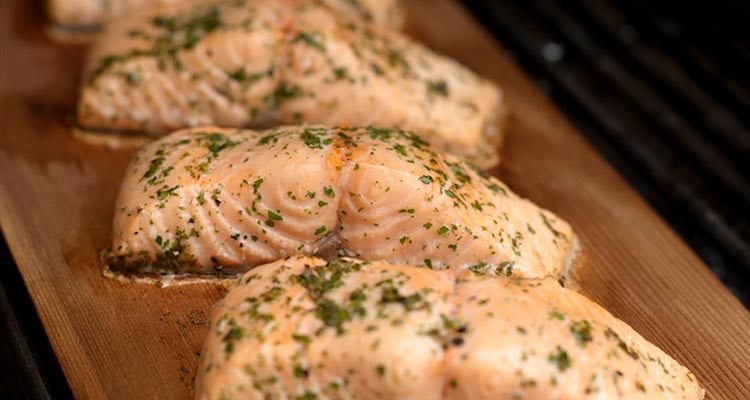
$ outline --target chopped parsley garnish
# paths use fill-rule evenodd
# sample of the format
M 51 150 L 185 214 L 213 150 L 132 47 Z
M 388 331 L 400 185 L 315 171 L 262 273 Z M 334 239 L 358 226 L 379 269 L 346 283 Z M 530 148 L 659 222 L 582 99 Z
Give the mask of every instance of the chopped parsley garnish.
M 261 185 L 264 181 L 261 177 L 260 179 L 255 180 L 252 185 L 253 189 L 253 193 L 256 194 L 258 193 L 258 190 Z
M 513 270 L 515 263 L 511 261 L 506 261 L 501 263 L 498 267 L 497 271 L 497 275 L 503 274 L 507 276 L 511 276 L 513 272 Z
M 544 225 L 552 232 L 554 236 L 559 238 L 562 237 L 566 236 L 559 231 L 555 229 L 551 222 L 544 213 L 540 211 L 540 215 L 542 218 Z
M 157 199 L 159 200 L 163 200 L 170 196 L 177 196 L 176 191 L 180 186 L 181 185 L 172 186 L 174 187 L 169 187 L 165 185 L 165 186 L 160 189 L 158 189 L 156 193 L 157 195 Z
M 366 128 L 371 139 L 378 139 L 384 142 L 389 141 L 392 137 L 393 131 L 389 129 L 370 126 Z
M 429 94 L 438 95 L 442 97 L 447 97 L 449 94 L 448 86 L 446 82 L 442 80 L 438 80 L 434 81 L 427 81 L 427 86 Z
M 316 317 L 320 319 L 327 327 L 331 327 L 336 329 L 337 333 L 341 334 L 344 330 L 343 325 L 352 318 L 350 312 L 333 301 L 329 299 L 323 298 L 317 302 L 317 306 L 315 312 Z
M 231 140 L 230 140 L 228 136 L 218 133 L 205 133 L 200 136 L 197 140 L 198 143 L 204 144 L 213 157 L 217 157 L 219 152 L 226 149 L 236 146 L 239 143 Z
M 307 345 L 311 343 L 311 340 L 309 336 L 303 335 L 293 334 L 292 336 L 293 340 L 294 340 L 304 345 Z
M 232 318 L 227 322 L 230 328 L 226 335 L 225 335 L 223 339 L 224 345 L 224 349 L 226 356 L 228 356 L 233 353 L 237 341 L 244 337 L 244 330 L 241 326 L 237 325 L 237 322 Z
M 243 89 L 247 89 L 251 84 L 261 79 L 266 76 L 270 76 L 272 73 L 272 71 L 265 71 L 253 73 L 247 73 L 244 66 L 239 68 L 239 69 L 228 74 L 228 76 L 230 79 L 239 83 Z
M 141 179 L 141 180 L 152 177 L 158 170 L 166 159 L 162 155 L 151 160 L 150 164 L 148 169 Z
M 494 183 L 486 187 L 496 193 L 500 193 L 506 196 L 507 196 L 507 192 L 504 188 L 497 184 Z
M 300 138 L 307 147 L 314 149 L 323 149 L 321 142 L 320 137 L 306 129 L 300 136 Z
M 565 315 L 559 310 L 555 308 L 552 308 L 548 313 L 548 318 L 551 320 L 557 320 L 564 321 L 565 319 Z
M 635 360 L 639 359 L 639 356 L 637 352 L 626 344 L 615 331 L 608 327 L 605 331 L 605 336 L 609 339 L 614 339 L 617 343 L 618 347 L 629 356 Z
M 408 155 L 404 146 L 399 144 L 397 144 L 393 146 L 393 149 L 400 154 L 404 156 Z
M 223 25 L 218 7 L 212 6 L 194 13 L 187 19 L 180 19 L 176 17 L 157 17 L 152 20 L 152 25 L 161 31 L 151 39 L 150 48 L 132 50 L 128 53 L 116 55 L 109 55 L 102 58 L 92 72 L 88 81 L 91 83 L 117 63 L 123 62 L 134 57 L 145 56 L 155 56 L 159 61 L 159 66 L 163 67 L 169 60 L 176 70 L 184 68 L 178 56 L 179 51 L 185 49 L 190 50 L 206 35 L 222 27 Z
M 309 375 L 309 369 L 305 368 L 300 365 L 295 365 L 293 373 L 296 378 L 307 378 Z
M 584 346 L 593 339 L 591 333 L 592 328 L 591 324 L 586 320 L 580 320 L 570 323 L 570 331 L 576 340 L 581 346 Z
M 277 109 L 283 100 L 300 96 L 302 94 L 301 90 L 297 85 L 293 86 L 287 83 L 282 81 L 279 85 L 274 92 L 268 95 L 263 98 L 265 104 L 267 108 L 272 109 Z
M 344 67 L 338 67 L 333 69 L 334 76 L 336 80 L 341 80 L 347 78 L 348 74 L 347 69 Z
M 125 79 L 129 86 L 133 87 L 137 87 L 139 84 L 141 80 L 140 76 L 137 73 L 133 72 L 126 72 L 124 76 L 125 76 Z
M 292 43 L 302 42 L 316 49 L 321 51 L 325 51 L 326 49 L 323 43 L 315 36 L 319 36 L 318 35 L 301 32 L 292 40 Z
M 299 395 L 294 398 L 294 400 L 317 400 L 318 398 L 317 394 L 309 390 L 307 390 L 301 395 Z
M 379 304 L 401 304 L 405 310 L 410 312 L 417 310 L 429 309 L 431 304 L 419 293 L 414 293 L 410 295 L 406 296 L 401 295 L 395 286 L 387 286 L 383 288 L 381 299 L 380 298 Z
M 204 205 L 205 203 L 205 190 L 201 190 L 196 198 L 197 201 L 199 205 Z
M 571 366 L 572 362 L 568 355 L 568 353 L 559 346 L 557 346 L 556 352 L 552 353 L 548 356 L 548 361 L 554 364 L 558 367 L 559 371 L 563 372 Z

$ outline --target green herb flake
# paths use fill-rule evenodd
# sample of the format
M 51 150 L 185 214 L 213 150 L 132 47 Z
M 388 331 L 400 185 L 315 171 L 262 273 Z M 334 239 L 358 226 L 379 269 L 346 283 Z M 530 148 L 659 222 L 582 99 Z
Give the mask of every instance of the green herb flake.
M 570 331 L 576 340 L 581 346 L 585 346 L 588 342 L 592 341 L 592 336 L 591 332 L 592 328 L 591 324 L 586 320 L 579 320 L 571 323 L 570 326 Z
M 318 35 L 302 32 L 301 31 L 292 41 L 292 43 L 297 43 L 302 42 L 320 51 L 326 51 L 325 45 L 317 38 Z
M 276 221 L 283 221 L 283 217 L 280 215 L 270 210 L 269 210 L 267 214 L 269 219 Z
M 230 140 L 228 136 L 218 133 L 205 133 L 200 136 L 197 140 L 198 143 L 204 144 L 213 157 L 217 157 L 219 152 L 226 149 L 236 146 L 239 142 L 234 141 Z
M 238 341 L 244 337 L 244 330 L 241 326 L 237 325 L 236 321 L 232 317 L 228 322 L 230 328 L 226 335 L 222 339 L 224 343 L 224 349 L 226 356 L 228 356 L 233 353 L 237 341 Z
M 626 344 L 615 331 L 608 327 L 605 331 L 605 337 L 611 340 L 614 339 L 617 343 L 618 347 L 629 356 L 635 360 L 637 360 L 640 358 L 638 353 L 633 349 Z
M 254 181 L 252 185 L 253 189 L 253 193 L 256 194 L 258 193 L 259 188 L 264 181 L 262 178 Z
M 163 200 L 170 196 L 177 196 L 176 191 L 180 186 L 181 185 L 177 185 L 173 187 L 169 187 L 165 185 L 165 186 L 160 189 L 156 192 L 158 201 L 159 200 Z
M 566 317 L 565 316 L 561 311 L 555 308 L 552 308 L 548 313 L 548 318 L 551 320 L 557 320 L 564 321 Z
M 293 334 L 292 336 L 293 340 L 300 343 L 304 345 L 308 345 L 312 342 L 311 341 L 310 337 L 305 335 Z
M 309 370 L 305 368 L 300 365 L 295 365 L 293 372 L 294 376 L 297 378 L 307 378 L 309 375 Z
M 563 234 L 554 227 L 552 223 L 547 217 L 544 212 L 540 211 L 540 215 L 542 219 L 545 226 L 552 232 L 554 236 L 559 238 L 563 238 L 566 236 Z
M 515 263 L 511 261 L 506 261 L 501 263 L 498 267 L 497 271 L 497 275 L 503 274 L 507 276 L 511 276 L 513 272 L 513 269 L 515 265 Z
M 493 183 L 493 184 L 486 186 L 495 193 L 500 193 L 506 196 L 508 195 L 506 190 L 504 188 L 497 184 Z
M 407 154 L 406 150 L 404 146 L 399 144 L 397 144 L 393 146 L 393 149 L 400 154 L 404 156 L 407 156 Z
M 309 390 L 307 390 L 301 395 L 299 395 L 294 398 L 294 400 L 317 400 L 318 398 L 317 394 Z
M 572 362 L 568 355 L 568 353 L 559 346 L 557 346 L 556 352 L 552 353 L 548 356 L 548 361 L 554 364 L 558 367 L 559 371 L 563 372 L 571 366 Z
M 338 67 L 333 69 L 334 77 L 337 80 L 342 80 L 347 78 L 348 74 L 347 69 L 344 67 Z
M 166 159 L 165 157 L 161 156 L 160 156 L 151 160 L 148 170 L 145 173 L 141 179 L 141 180 L 152 177 L 154 175 L 155 175 L 158 170 Z
M 307 147 L 314 149 L 323 149 L 319 135 L 312 134 L 309 130 L 305 130 L 300 136 L 300 138 Z
M 442 80 L 438 80 L 434 81 L 427 81 L 427 88 L 429 93 L 435 95 L 443 97 L 447 97 L 449 94 L 448 84 Z

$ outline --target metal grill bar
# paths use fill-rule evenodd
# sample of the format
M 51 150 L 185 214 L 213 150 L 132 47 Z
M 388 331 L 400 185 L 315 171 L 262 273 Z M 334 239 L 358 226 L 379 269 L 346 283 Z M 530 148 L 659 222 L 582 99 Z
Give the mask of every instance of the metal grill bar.
M 745 71 L 750 70 L 750 32 L 741 22 L 750 16 L 750 6 L 732 4 L 727 0 L 711 4 L 710 15 L 702 19 L 727 23 L 700 23 L 704 8 L 699 1 L 680 2 L 681 6 L 661 2 L 633 1 L 576 0 L 561 3 L 549 0 L 523 1 L 466 1 L 467 6 L 486 25 L 601 152 L 682 236 L 738 298 L 746 304 L 750 298 L 750 153 L 750 82 Z

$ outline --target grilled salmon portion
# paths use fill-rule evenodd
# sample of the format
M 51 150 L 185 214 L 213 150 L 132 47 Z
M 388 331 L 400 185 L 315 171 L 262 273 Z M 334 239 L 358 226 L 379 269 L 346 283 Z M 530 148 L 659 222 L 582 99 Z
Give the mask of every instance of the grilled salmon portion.
M 134 11 L 170 3 L 178 3 L 195 2 L 195 0 L 47 0 L 48 13 L 53 24 L 58 27 L 70 29 L 96 29 L 109 20 L 120 18 Z M 404 21 L 405 14 L 399 0 L 317 0 L 318 1 L 347 16 L 364 20 L 385 27 L 400 29 Z M 299 2 L 315 0 L 294 0 Z M 256 0 L 244 0 L 248 3 Z
M 514 399 L 702 399 L 704 394 L 693 374 L 657 347 L 647 341 L 628 325 L 614 317 L 602 307 L 576 292 L 564 288 L 556 281 L 550 278 L 539 280 L 507 280 L 478 276 L 458 278 L 454 294 L 458 306 L 453 318 L 468 325 L 461 345 L 453 347 L 446 357 L 445 378 L 449 383 L 446 399 L 477 400 Z
M 135 10 L 146 8 L 168 3 L 175 3 L 181 0 L 109 0 L 105 1 L 101 0 L 46 0 L 47 11 L 51 24 L 56 27 L 68 29 L 89 30 L 98 29 L 102 23 L 110 19 L 119 17 Z
M 697 380 L 688 370 L 601 307 L 577 293 L 564 289 L 553 279 L 533 280 L 487 277 L 468 272 L 438 271 L 350 259 L 325 260 L 296 256 L 260 267 L 245 274 L 213 309 L 198 368 L 195 399 L 405 399 L 545 399 L 701 399 L 703 394 Z
M 318 2 L 283 0 L 254 0 L 245 2 L 215 1 L 163 6 L 114 22 L 92 50 L 78 106 L 78 124 L 86 130 L 131 131 L 162 135 L 177 129 L 201 125 L 215 125 L 229 127 L 265 127 L 306 122 L 329 125 L 380 126 L 409 130 L 421 135 L 431 143 L 487 167 L 496 163 L 504 105 L 498 88 L 450 59 L 434 53 L 404 36 L 345 16 Z
M 573 231 L 566 222 L 511 192 L 504 184 L 454 156 L 437 151 L 413 133 L 383 128 L 327 128 L 319 126 L 291 126 L 262 131 L 203 127 L 180 131 L 145 146 L 136 156 L 121 187 L 115 212 L 113 250 L 108 261 L 110 269 L 117 272 L 168 274 L 238 274 L 252 267 L 297 253 L 333 255 L 342 254 L 370 260 L 382 260 L 434 269 L 459 268 L 487 274 L 529 277 L 560 276 L 573 247 Z

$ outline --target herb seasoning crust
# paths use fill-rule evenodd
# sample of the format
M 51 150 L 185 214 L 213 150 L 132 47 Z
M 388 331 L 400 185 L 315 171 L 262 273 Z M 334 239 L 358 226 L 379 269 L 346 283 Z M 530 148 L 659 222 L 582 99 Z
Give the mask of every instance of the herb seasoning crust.
M 343 258 L 327 262 L 317 258 L 291 257 L 247 272 L 214 308 L 200 359 L 196 385 L 196 399 L 442 399 L 449 400 L 551 399 L 700 399 L 704 394 L 693 374 L 610 313 L 581 295 L 561 287 L 555 279 L 531 280 L 485 277 L 467 272 L 437 271 Z
M 328 128 L 317 126 L 291 126 L 262 131 L 202 127 L 177 132 L 147 145 L 135 156 L 121 187 L 115 211 L 113 247 L 107 260 L 111 270 L 121 273 L 188 274 L 238 274 L 250 268 L 294 254 L 346 255 L 436 269 L 465 269 L 480 274 L 528 277 L 560 276 L 570 257 L 574 235 L 570 226 L 555 215 L 512 193 L 506 185 L 470 164 L 435 150 L 413 133 L 383 128 Z
M 286 0 L 238 0 L 162 6 L 148 12 L 131 15 L 113 23 L 93 48 L 78 105 L 78 124 L 85 130 L 137 132 L 161 135 L 177 129 L 203 125 L 259 128 L 284 124 L 307 123 L 364 126 L 372 124 L 413 131 L 435 145 L 487 167 L 497 163 L 503 105 L 502 96 L 496 86 L 448 58 L 434 53 L 404 35 L 344 16 L 319 2 Z

